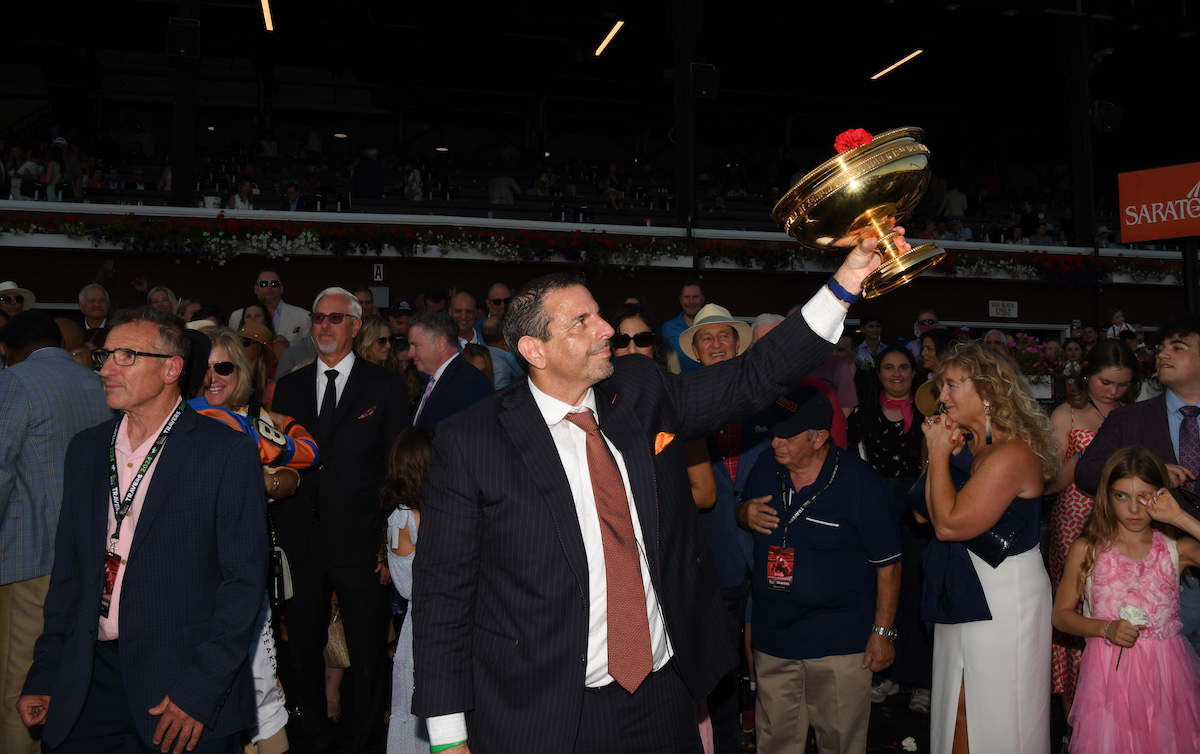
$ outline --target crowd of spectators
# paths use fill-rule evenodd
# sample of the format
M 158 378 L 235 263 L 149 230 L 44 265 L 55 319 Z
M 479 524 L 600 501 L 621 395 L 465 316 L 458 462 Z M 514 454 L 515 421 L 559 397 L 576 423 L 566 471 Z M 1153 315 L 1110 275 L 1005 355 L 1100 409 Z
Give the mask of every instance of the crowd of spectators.
M 527 157 L 510 144 L 489 143 L 466 155 L 362 144 L 352 147 L 348 140 L 324 138 L 311 124 L 304 139 L 294 130 L 282 143 L 267 133 L 255 142 L 200 154 L 188 199 L 192 204 L 240 210 L 313 211 L 429 212 L 450 203 L 471 205 L 471 211 L 486 212 L 510 208 L 537 220 L 549 215 L 561 220 L 670 223 L 677 208 L 673 170 L 633 158 Z M 44 201 L 82 201 L 125 204 L 165 204 L 173 187 L 170 156 L 139 123 L 118 141 L 104 131 L 89 135 L 51 125 L 46 133 L 16 138 L 0 136 L 0 195 Z M 1007 189 L 997 177 L 974 181 L 964 190 L 936 175 L 909 225 L 912 236 L 924 239 L 999 243 L 1040 247 L 1063 246 L 1120 247 L 1115 217 L 1097 228 L 1093 238 L 1076 238 L 1070 196 L 1041 191 L 1038 201 L 1021 195 L 1022 189 Z M 788 179 L 784 162 L 769 166 L 742 163 L 722 150 L 709 167 L 700 167 L 695 182 L 697 224 L 769 229 L 769 211 L 788 187 L 804 174 L 799 169 Z

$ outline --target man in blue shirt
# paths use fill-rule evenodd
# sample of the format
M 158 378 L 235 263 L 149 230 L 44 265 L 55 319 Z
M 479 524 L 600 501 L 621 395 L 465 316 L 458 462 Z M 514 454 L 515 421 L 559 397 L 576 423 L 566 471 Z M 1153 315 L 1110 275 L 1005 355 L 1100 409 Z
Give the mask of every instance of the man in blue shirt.
M 684 345 L 687 354 L 680 347 L 680 335 L 686 330 L 694 325 L 696 315 L 705 303 L 705 296 L 699 280 L 689 279 L 683 284 L 679 298 L 682 311 L 679 316 L 664 323 L 661 328 L 662 335 L 670 347 L 676 351 L 679 356 L 681 371 L 685 372 L 695 370 L 700 366 L 692 354 L 690 343 Z
M 828 441 L 833 409 L 828 399 L 814 388 L 804 387 L 776 401 L 777 421 L 771 426 L 773 457 L 763 454 L 751 471 L 736 513 L 738 523 L 754 532 L 753 599 L 754 655 L 758 684 L 755 715 L 759 753 L 804 751 L 809 724 L 814 727 L 820 753 L 866 751 L 872 673 L 888 668 L 894 659 L 894 621 L 899 595 L 901 550 L 896 509 L 887 485 L 869 465 Z

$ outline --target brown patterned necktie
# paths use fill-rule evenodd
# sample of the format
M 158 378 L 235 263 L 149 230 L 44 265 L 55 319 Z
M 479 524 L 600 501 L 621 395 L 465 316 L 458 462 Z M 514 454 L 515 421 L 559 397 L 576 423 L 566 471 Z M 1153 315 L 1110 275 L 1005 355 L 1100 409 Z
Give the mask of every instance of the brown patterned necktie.
M 566 419 L 586 432 L 586 456 L 600 523 L 606 569 L 608 620 L 608 650 L 609 672 L 621 687 L 633 694 L 653 668 L 646 601 L 629 504 L 621 474 L 589 408 L 582 412 L 567 414 Z

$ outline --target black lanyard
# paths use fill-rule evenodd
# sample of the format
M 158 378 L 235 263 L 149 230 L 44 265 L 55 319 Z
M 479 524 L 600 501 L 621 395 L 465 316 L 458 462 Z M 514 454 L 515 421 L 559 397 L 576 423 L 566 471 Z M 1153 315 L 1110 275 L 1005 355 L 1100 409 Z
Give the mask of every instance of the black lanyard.
M 786 547 L 788 529 L 817 499 L 821 495 L 829 488 L 835 479 L 838 471 L 840 459 L 836 450 L 832 450 L 835 454 L 832 472 L 826 484 L 797 509 L 784 526 L 782 547 Z M 781 491 L 781 500 L 784 504 L 785 514 L 791 507 L 795 489 L 789 489 L 782 475 L 780 475 Z
M 110 497 L 116 522 L 116 527 L 109 543 L 109 552 L 116 553 L 123 518 L 128 514 L 137 491 L 146 473 L 160 451 L 174 425 L 186 408 L 186 403 L 181 400 L 147 454 L 123 499 L 120 495 L 116 458 L 116 445 L 121 422 L 120 420 L 114 429 L 109 453 L 110 469 Z

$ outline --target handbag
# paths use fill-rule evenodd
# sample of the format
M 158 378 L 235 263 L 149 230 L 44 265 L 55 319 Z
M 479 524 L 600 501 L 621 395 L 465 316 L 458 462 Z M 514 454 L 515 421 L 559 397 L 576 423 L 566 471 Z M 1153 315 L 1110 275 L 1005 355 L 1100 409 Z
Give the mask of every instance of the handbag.
M 346 668 L 350 666 L 350 660 L 344 627 L 340 615 L 340 609 L 336 597 L 332 602 L 330 623 L 328 627 L 328 637 L 324 652 L 325 667 L 334 668 Z

